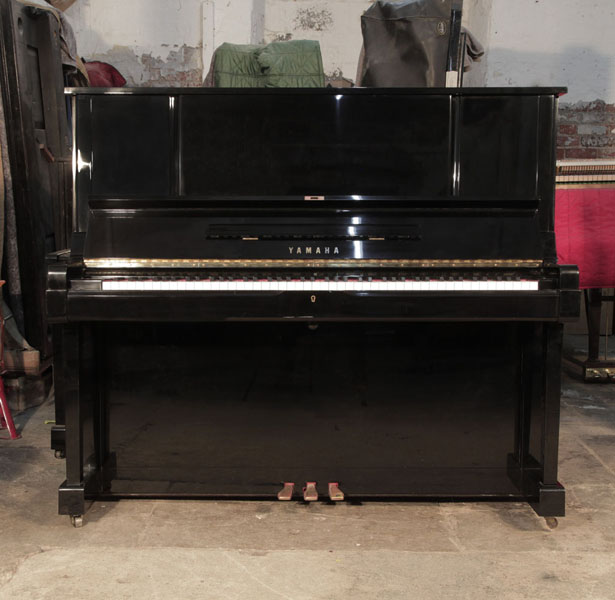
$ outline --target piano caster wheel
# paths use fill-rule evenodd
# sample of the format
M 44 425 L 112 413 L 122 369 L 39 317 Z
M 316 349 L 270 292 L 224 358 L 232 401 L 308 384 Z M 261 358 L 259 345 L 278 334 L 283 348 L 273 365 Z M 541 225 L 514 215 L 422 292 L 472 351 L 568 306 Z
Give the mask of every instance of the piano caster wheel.
M 82 515 L 78 515 L 76 516 L 72 516 L 70 517 L 72 525 L 76 528 L 79 528 L 83 526 L 83 519 Z
M 55 450 L 54 455 L 56 459 L 64 459 L 65 457 L 65 451 L 63 450 Z
M 554 529 L 558 527 L 558 519 L 555 517 L 545 517 L 545 521 L 548 528 L 553 530 Z

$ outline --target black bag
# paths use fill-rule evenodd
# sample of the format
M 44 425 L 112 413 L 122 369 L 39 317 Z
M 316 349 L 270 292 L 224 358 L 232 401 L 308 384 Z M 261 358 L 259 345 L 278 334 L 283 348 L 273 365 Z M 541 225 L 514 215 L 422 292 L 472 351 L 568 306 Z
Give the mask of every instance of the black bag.
M 445 87 L 451 23 L 451 0 L 406 0 L 402 2 L 387 2 L 378 0 L 362 15 L 361 22 L 364 46 L 357 76 L 357 85 L 368 87 Z

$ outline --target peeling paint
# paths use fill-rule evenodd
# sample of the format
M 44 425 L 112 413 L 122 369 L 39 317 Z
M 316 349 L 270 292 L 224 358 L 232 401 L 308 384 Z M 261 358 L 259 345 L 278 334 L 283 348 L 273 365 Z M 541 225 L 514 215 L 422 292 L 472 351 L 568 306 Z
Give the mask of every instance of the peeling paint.
M 170 51 L 165 61 L 160 57 L 154 57 L 150 54 L 141 54 L 141 62 L 148 80 L 148 85 L 159 86 L 189 86 L 200 85 L 203 78 L 202 53 L 200 47 L 190 47 L 185 45 L 176 50 Z
M 280 42 L 289 41 L 293 39 L 292 33 L 280 33 L 278 34 L 274 34 L 272 38 L 271 39 L 272 42 Z
M 333 16 L 330 10 L 324 8 L 310 7 L 297 10 L 297 14 L 293 22 L 296 29 L 307 31 L 326 31 L 333 23 Z
M 339 68 L 348 77 L 354 77 L 362 42 L 360 14 L 371 5 L 371 0 L 253 0 L 248 3 L 231 0 L 181 0 L 182 10 L 177 12 L 180 0 L 79 0 L 68 11 L 78 42 L 80 55 L 92 60 L 99 59 L 115 65 L 132 86 L 163 85 L 201 85 L 203 60 L 205 75 L 209 69 L 212 51 L 222 43 L 257 44 L 280 40 L 310 39 L 320 42 L 325 72 L 333 74 Z M 186 56 L 189 62 L 179 66 L 169 54 L 171 50 L 181 51 L 184 46 L 196 49 L 200 48 L 201 58 Z M 477 2 L 485 0 L 466 0 Z
M 116 45 L 105 53 L 97 54 L 86 58 L 90 60 L 98 60 L 109 63 L 119 70 L 126 79 L 129 86 L 151 86 L 156 87 L 201 86 L 203 78 L 202 48 L 184 45 L 175 50 L 170 50 L 165 59 L 160 56 L 156 56 L 151 52 L 139 54 L 134 48 Z

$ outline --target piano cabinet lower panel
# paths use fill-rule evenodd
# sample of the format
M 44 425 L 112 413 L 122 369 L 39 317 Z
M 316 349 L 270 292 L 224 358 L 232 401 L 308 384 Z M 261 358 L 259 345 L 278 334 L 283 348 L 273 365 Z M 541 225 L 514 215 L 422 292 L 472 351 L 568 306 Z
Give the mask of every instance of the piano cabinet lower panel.
M 546 516 L 563 515 L 563 488 L 557 484 L 557 447 L 559 412 L 559 364 L 561 349 L 561 325 L 536 323 L 325 323 L 316 326 L 302 323 L 102 323 L 56 326 L 56 376 L 66 427 L 67 480 L 60 489 L 60 513 L 83 514 L 86 498 L 132 497 L 202 497 L 275 498 L 284 481 L 295 481 L 299 496 L 305 481 L 316 481 L 322 498 L 326 498 L 327 482 L 338 482 L 347 499 L 400 498 L 496 498 L 529 500 Z M 540 510 L 544 489 L 558 489 L 558 502 Z

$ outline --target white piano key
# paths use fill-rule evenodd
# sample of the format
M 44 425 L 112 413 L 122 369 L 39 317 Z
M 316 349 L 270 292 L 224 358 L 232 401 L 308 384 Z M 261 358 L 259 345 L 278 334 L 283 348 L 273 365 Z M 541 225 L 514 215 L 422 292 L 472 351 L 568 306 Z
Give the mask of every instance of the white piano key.
M 521 291 L 539 291 L 539 282 L 535 280 L 504 281 L 490 280 L 473 281 L 469 280 L 457 281 L 442 281 L 438 280 L 422 281 L 411 280 L 405 281 L 360 281 L 356 279 L 332 281 L 316 280 L 295 281 L 277 280 L 200 280 L 194 281 L 166 280 L 104 280 L 101 287 L 105 291 L 171 291 L 182 292 L 205 291 L 291 291 L 328 291 L 332 292 L 351 291 L 374 291 L 383 292 L 387 291 L 404 292 L 430 291 L 445 292 L 468 291 L 474 292 L 495 291 L 521 292 Z

